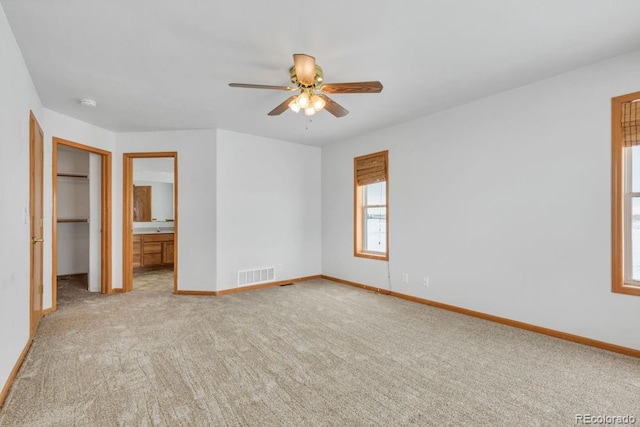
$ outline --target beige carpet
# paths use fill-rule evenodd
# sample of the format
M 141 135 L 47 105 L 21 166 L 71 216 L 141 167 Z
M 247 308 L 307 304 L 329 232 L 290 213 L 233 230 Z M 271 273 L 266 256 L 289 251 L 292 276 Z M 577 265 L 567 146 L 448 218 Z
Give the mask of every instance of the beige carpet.
M 173 267 L 169 268 L 139 269 L 134 270 L 133 277 L 133 290 L 157 292 L 173 292 L 174 282 L 174 278 Z
M 0 414 L 0 426 L 281 426 L 330 425 L 338 426 L 385 425 L 554 426 L 575 425 L 575 414 L 634 415 L 640 424 L 640 360 L 635 359 L 325 281 L 315 281 L 219 297 L 178 296 L 165 292 L 135 292 L 111 296 L 95 295 L 74 287 L 60 290 L 59 311 L 44 318 L 33 345 Z

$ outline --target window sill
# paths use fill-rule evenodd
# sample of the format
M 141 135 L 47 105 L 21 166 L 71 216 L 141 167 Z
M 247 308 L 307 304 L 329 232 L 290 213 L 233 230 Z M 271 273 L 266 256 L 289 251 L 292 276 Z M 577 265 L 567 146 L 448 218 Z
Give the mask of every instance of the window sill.
M 389 257 L 388 258 L 388 254 L 384 254 L 366 253 L 355 252 L 354 255 L 356 257 L 378 260 L 383 261 L 388 261 Z
M 612 289 L 612 292 L 615 293 L 623 294 L 640 296 L 640 286 L 634 284 L 630 284 L 626 283 L 621 286 L 617 286 Z

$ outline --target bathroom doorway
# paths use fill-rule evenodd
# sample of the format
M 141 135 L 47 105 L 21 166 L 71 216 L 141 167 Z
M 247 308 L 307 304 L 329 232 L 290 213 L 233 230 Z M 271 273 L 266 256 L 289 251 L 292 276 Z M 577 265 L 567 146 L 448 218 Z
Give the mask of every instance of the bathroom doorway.
M 124 175 L 123 208 L 123 291 L 127 292 L 135 289 L 142 291 L 169 291 L 175 293 L 177 289 L 178 231 L 178 213 L 177 152 L 153 152 L 151 153 L 125 153 L 123 171 Z

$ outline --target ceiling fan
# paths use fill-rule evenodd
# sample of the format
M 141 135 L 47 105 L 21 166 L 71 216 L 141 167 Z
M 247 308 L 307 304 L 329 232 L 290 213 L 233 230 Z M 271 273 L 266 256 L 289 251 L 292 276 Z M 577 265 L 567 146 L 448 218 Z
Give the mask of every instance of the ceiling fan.
M 296 86 L 282 86 L 236 83 L 230 83 L 229 86 L 234 87 L 294 91 L 298 93 L 288 98 L 267 114 L 271 116 L 281 115 L 288 108 L 297 113 L 302 109 L 307 117 L 325 109 L 336 117 L 343 117 L 350 112 L 324 94 L 367 93 L 378 93 L 382 91 L 383 85 L 378 81 L 343 83 L 323 83 L 323 72 L 320 66 L 316 64 L 314 57 L 304 54 L 293 54 L 294 64 L 290 69 L 291 82 Z

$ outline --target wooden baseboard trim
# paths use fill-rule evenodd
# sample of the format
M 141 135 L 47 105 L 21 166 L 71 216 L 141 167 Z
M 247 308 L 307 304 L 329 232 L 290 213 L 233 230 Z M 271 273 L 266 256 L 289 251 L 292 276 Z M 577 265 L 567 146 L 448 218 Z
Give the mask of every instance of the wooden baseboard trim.
M 242 292 L 250 291 L 260 289 L 288 284 L 293 283 L 306 281 L 320 279 L 323 277 L 320 275 L 315 275 L 313 276 L 309 276 L 280 281 L 261 284 L 249 286 L 245 286 L 240 288 L 235 288 L 218 291 L 214 291 L 216 296 L 220 296 Z
M 53 307 L 43 310 L 43 316 L 50 314 L 56 311 L 57 310 Z
M 123 288 L 112 288 L 110 291 L 111 294 L 116 293 L 124 293 L 124 292 Z
M 589 346 L 633 357 L 640 358 L 640 350 L 635 349 L 584 337 L 539 326 L 468 309 L 421 298 L 384 289 L 377 288 L 362 284 L 328 276 L 322 275 L 323 279 L 387 295 L 430 306 L 486 320 L 525 330 L 538 333 L 572 342 Z
M 321 278 L 342 284 L 378 293 L 388 295 L 392 294 L 388 289 L 378 288 L 367 285 L 362 284 L 341 279 L 326 275 L 322 275 Z
M 182 295 L 201 296 L 216 296 L 216 292 L 214 291 L 199 291 L 177 290 L 172 293 L 175 295 Z
M 25 347 L 20 355 L 11 372 L 0 394 L 0 408 L 2 407 L 7 396 L 20 369 L 32 344 L 32 339 L 29 339 Z

